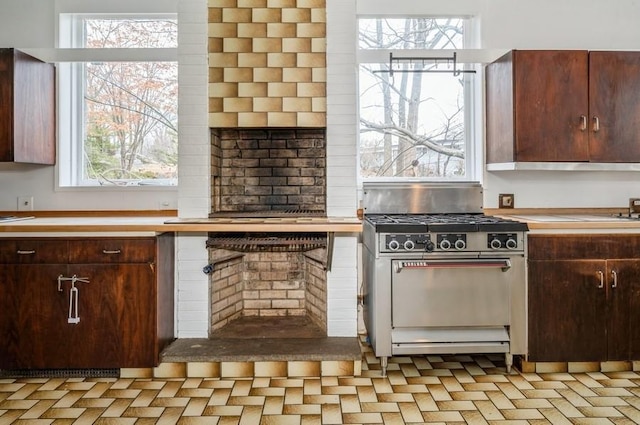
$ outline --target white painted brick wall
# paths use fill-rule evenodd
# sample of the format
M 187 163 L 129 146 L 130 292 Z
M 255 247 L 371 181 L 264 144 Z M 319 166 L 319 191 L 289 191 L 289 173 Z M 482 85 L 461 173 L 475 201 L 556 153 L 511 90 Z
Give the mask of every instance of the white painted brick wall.
M 327 97 L 327 215 L 342 216 L 355 216 L 358 207 L 357 192 L 357 120 L 356 41 L 356 0 L 326 0 L 327 18 Z M 357 253 L 358 239 L 356 235 L 335 237 L 332 271 L 327 275 L 327 301 L 328 305 L 327 322 L 329 336 L 357 336 L 358 257 Z
M 179 0 L 179 75 L 180 87 L 179 100 L 180 162 L 178 212 L 180 217 L 206 217 L 210 210 L 210 142 L 207 124 L 208 114 L 207 83 L 207 0 Z M 356 35 L 355 0 L 327 0 L 327 19 L 330 24 L 327 29 L 327 80 L 327 127 L 327 211 L 330 216 L 354 216 L 357 208 L 357 166 L 356 143 L 357 122 L 356 107 L 357 103 L 355 65 Z M 177 241 L 177 289 L 176 296 L 177 338 L 207 337 L 209 323 L 208 290 L 208 278 L 201 270 L 209 261 L 205 246 L 207 234 L 179 234 Z M 358 235 L 336 236 L 332 270 L 328 275 L 328 336 L 357 336 L 357 284 L 358 278 L 357 255 Z
M 210 173 L 210 141 L 208 127 L 208 103 L 207 88 L 208 84 L 207 23 L 207 0 L 180 0 L 178 4 L 179 36 L 178 58 L 179 62 L 179 185 L 178 212 L 180 217 L 206 217 L 210 210 L 210 186 L 208 182 Z M 193 234 L 180 233 L 177 239 L 176 329 L 178 338 L 207 337 L 209 325 L 208 277 L 201 270 L 208 262 L 208 253 L 205 248 L 207 233 Z

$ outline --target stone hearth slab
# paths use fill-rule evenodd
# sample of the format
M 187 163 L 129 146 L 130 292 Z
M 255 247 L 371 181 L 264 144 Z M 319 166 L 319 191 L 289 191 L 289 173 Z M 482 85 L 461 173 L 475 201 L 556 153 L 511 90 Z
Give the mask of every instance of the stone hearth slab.
M 233 362 L 292 361 L 361 360 L 361 351 L 357 337 L 325 337 L 323 338 L 257 338 L 253 339 L 221 338 L 210 339 L 202 338 L 196 338 L 178 339 L 168 346 L 161 355 L 161 362 Z

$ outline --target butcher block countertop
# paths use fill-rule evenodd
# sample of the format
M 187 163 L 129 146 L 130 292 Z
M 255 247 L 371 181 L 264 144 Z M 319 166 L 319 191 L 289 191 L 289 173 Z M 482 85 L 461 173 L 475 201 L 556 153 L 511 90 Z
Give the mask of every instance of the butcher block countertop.
M 640 218 L 629 218 L 628 211 L 620 208 L 604 208 L 600 209 L 534 209 L 510 210 L 485 210 L 486 214 L 494 215 L 527 223 L 531 233 L 564 232 L 569 232 L 630 233 L 640 232 Z
M 33 212 L 33 216 L 0 214 L 0 234 L 5 233 L 52 233 L 111 232 L 150 232 L 154 233 L 171 232 L 314 232 L 357 233 L 362 231 L 362 222 L 356 217 L 299 217 L 277 218 L 180 218 L 170 215 L 154 215 L 150 216 L 134 215 L 126 215 L 120 216 L 115 213 L 105 212 L 105 216 L 100 216 L 98 211 L 91 215 L 73 216 L 52 216 L 47 214 L 40 216 L 38 212 Z

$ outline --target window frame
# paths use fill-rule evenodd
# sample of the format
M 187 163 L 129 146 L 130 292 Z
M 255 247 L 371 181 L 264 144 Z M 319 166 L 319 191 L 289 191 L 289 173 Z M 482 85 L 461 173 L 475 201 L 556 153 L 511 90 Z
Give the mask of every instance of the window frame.
M 92 62 L 171 62 L 178 66 L 178 47 L 162 48 L 91 48 L 81 47 L 84 41 L 82 29 L 84 19 L 164 19 L 178 21 L 178 13 L 124 13 L 103 12 L 99 13 L 59 13 L 58 38 L 58 46 L 56 53 L 58 105 L 58 148 L 55 181 L 55 190 L 126 190 L 177 190 L 177 179 L 166 179 L 167 183 L 163 184 L 157 179 L 137 180 L 138 184 L 108 185 L 101 184 L 96 180 L 84 180 L 83 175 L 84 162 L 83 157 L 84 111 L 84 81 L 83 72 L 84 64 Z
M 357 151 L 358 167 L 357 176 L 359 183 L 365 182 L 376 182 L 399 183 L 415 181 L 430 183 L 451 182 L 480 182 L 482 178 L 482 160 L 484 139 L 482 122 L 483 112 L 481 101 L 483 97 L 482 93 L 483 69 L 474 58 L 478 55 L 473 54 L 479 43 L 479 39 L 477 31 L 477 19 L 472 16 L 464 14 L 445 14 L 434 15 L 427 13 L 415 13 L 398 15 L 392 14 L 367 14 L 357 14 L 356 21 L 356 37 L 359 37 L 359 23 L 361 19 L 400 19 L 423 18 L 439 19 L 444 18 L 454 18 L 463 19 L 464 25 L 463 41 L 465 49 L 368 49 L 362 48 L 356 39 L 356 57 L 358 94 L 360 91 L 360 69 L 363 64 L 389 64 L 390 52 L 396 57 L 408 56 L 443 57 L 450 56 L 455 51 L 457 55 L 457 61 L 458 67 L 466 66 L 466 68 L 475 70 L 476 74 L 470 74 L 469 83 L 464 85 L 465 162 L 465 176 L 460 178 L 452 177 L 363 177 L 360 167 L 361 152 L 360 145 L 360 103 L 357 104 Z

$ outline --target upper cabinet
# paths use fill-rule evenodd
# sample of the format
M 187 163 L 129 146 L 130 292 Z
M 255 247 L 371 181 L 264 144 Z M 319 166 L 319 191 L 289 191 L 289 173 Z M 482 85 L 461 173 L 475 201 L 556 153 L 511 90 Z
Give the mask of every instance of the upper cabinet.
M 640 52 L 537 51 L 513 50 L 486 67 L 487 164 L 511 163 L 640 163 L 640 95 Z
M 10 162 L 54 165 L 55 160 L 55 67 L 51 64 L 45 63 L 16 49 L 1 48 L 0 53 L 0 118 L 0 162 Z

